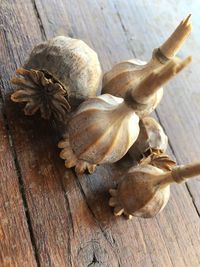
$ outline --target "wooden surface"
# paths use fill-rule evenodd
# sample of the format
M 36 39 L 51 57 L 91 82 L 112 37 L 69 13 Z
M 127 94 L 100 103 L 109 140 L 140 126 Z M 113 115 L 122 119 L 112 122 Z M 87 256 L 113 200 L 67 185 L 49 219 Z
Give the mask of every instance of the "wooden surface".
M 199 51 L 200 37 L 200 27 L 199 14 L 200 4 L 198 0 L 168 1 L 83 0 L 0 0 L 0 68 L 1 82 L 0 113 L 0 267 L 17 266 L 52 266 L 61 267 L 68 266 L 83 267 L 90 266 L 113 267 L 117 266 L 136 267 L 200 266 L 200 178 L 185 185 L 173 186 L 170 201 L 165 210 L 155 218 L 146 220 L 135 218 L 131 221 L 127 221 L 123 218 L 115 218 L 108 206 L 108 189 L 116 183 L 118 171 L 114 166 L 100 166 L 93 175 L 75 176 L 73 170 L 66 170 L 58 157 L 59 151 L 56 146 L 59 136 L 56 126 L 41 119 L 37 116 L 29 118 L 24 116 L 20 107 L 10 102 L 9 95 L 12 90 L 9 80 L 17 67 L 21 66 L 34 45 L 53 36 L 64 35 L 82 39 L 98 52 L 104 71 L 110 69 L 112 65 L 123 60 L 136 57 L 145 60 L 149 60 L 153 48 L 158 47 L 188 13 L 192 13 L 193 33 L 181 51 L 180 56 L 184 57 L 190 54 L 193 56 L 193 64 L 166 87 L 164 98 L 155 115 L 160 121 L 169 137 L 171 153 L 180 164 L 200 159 L 200 55 Z

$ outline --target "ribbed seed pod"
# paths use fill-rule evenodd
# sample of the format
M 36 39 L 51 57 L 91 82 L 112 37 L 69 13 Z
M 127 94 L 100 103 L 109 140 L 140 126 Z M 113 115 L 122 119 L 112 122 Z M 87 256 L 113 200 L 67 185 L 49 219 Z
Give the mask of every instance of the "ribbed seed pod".
M 52 113 L 58 120 L 65 120 L 67 112 L 74 109 L 82 102 L 88 98 L 96 96 L 101 78 L 101 69 L 97 54 L 86 44 L 83 41 L 63 36 L 57 36 L 57 37 L 36 46 L 31 53 L 29 58 L 22 68 L 17 69 L 16 74 L 22 77 L 16 76 L 10 81 L 19 87 L 12 95 L 11 98 L 14 102 L 27 102 L 24 111 L 26 115 L 32 115 L 38 110 L 40 110 L 42 118 L 49 119 Z
M 129 90 L 134 88 L 147 76 L 154 70 L 164 65 L 176 55 L 187 38 L 190 33 L 192 28 L 189 16 L 182 21 L 173 33 L 167 40 L 163 45 L 153 51 L 153 55 L 151 60 L 147 63 L 143 61 L 136 59 L 128 60 L 120 63 L 114 66 L 111 70 L 104 74 L 103 80 L 103 84 L 102 93 L 108 93 L 120 97 L 124 98 L 126 94 Z M 145 116 L 149 114 L 153 110 L 157 107 L 161 100 L 163 95 L 163 88 L 161 87 L 157 90 L 152 99 L 152 110 L 146 110 L 139 114 L 141 116 Z
M 115 97 L 108 94 L 102 95 L 98 97 L 87 100 L 81 104 L 76 113 L 70 120 L 68 126 L 68 132 L 62 141 L 57 145 L 63 149 L 60 155 L 65 161 L 65 165 L 67 168 L 74 167 L 77 173 L 82 173 L 87 169 L 91 172 L 93 172 L 97 164 L 109 163 L 113 163 L 119 160 L 125 155 L 129 148 L 133 145 L 137 138 L 139 133 L 139 119 L 137 112 L 147 108 L 152 95 L 161 86 L 159 85 L 166 82 L 174 76 L 190 62 L 190 58 L 178 63 L 174 61 L 172 61 L 157 71 L 152 73 L 142 81 L 134 91 L 130 91 L 125 99 Z M 139 100 L 136 103 L 134 99 Z
M 154 118 L 150 117 L 145 117 L 140 120 L 139 126 L 140 124 L 140 132 L 138 137 L 136 141 L 133 145 L 129 150 L 128 152 L 131 157 L 136 161 L 139 161 L 144 158 L 147 157 L 153 153 L 158 154 L 160 154 L 166 151 L 168 143 L 168 138 L 164 132 L 163 128 L 161 126 Z
M 124 100 L 107 94 L 87 100 L 82 104 L 75 115 L 70 121 L 68 127 L 68 135 L 65 136 L 63 141 L 60 142 L 58 146 L 63 149 L 60 155 L 65 161 L 65 166 L 68 168 L 75 166 L 76 173 L 83 173 L 87 168 L 90 173 L 94 171 L 97 164 L 116 162 L 124 155 L 135 141 L 139 133 L 139 118 L 130 107 L 124 104 Z
M 194 164 L 190 164 L 183 166 L 178 166 L 174 167 L 169 171 L 164 171 L 161 169 L 151 165 L 147 164 L 141 165 L 137 167 L 133 167 L 122 179 L 118 185 L 117 189 L 111 189 L 110 191 L 111 197 L 109 201 L 109 205 L 114 208 L 114 214 L 117 216 L 124 214 L 130 219 L 134 216 L 147 218 L 152 217 L 159 213 L 165 206 L 169 200 L 170 192 L 170 184 L 175 182 L 180 183 L 187 179 L 200 174 L 200 163 L 196 163 Z

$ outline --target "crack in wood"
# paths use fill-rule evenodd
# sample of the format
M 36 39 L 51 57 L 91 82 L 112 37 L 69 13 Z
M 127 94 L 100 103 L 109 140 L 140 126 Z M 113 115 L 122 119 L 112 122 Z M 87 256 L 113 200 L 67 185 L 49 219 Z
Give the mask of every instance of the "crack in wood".
M 197 206 L 195 202 L 195 200 L 191 192 L 187 182 L 184 184 L 186 184 L 186 188 L 189 194 L 189 196 L 190 196 L 194 207 L 199 217 L 200 217 L 200 213 Z M 176 155 L 176 153 L 168 136 L 168 144 L 173 156 L 174 156 L 174 157 L 176 161 L 179 165 L 181 164 Z M 161 121 L 158 111 L 155 111 L 157 117 L 159 122 L 164 130 L 164 132 L 166 132 L 165 128 Z
M 94 265 L 97 263 L 103 263 L 99 261 L 98 260 L 96 257 L 95 252 L 93 252 L 93 257 L 92 262 L 87 265 L 87 267 Z
M 2 94 L 2 89 L 0 86 L 0 103 L 2 107 L 2 111 L 3 119 L 6 131 L 6 133 L 8 137 L 10 149 L 13 157 L 15 168 L 19 184 L 19 191 L 21 195 L 23 203 L 25 216 L 26 217 L 27 225 L 29 232 L 31 242 L 33 250 L 34 256 L 35 254 L 35 259 L 38 266 L 39 267 L 40 267 L 39 255 L 38 255 L 36 247 L 36 243 L 34 235 L 32 226 L 29 212 L 28 208 L 28 204 L 26 198 L 25 190 L 24 189 L 24 185 L 22 177 L 20 165 L 18 160 L 17 155 L 14 144 L 13 139 L 11 134 L 11 130 L 9 124 L 7 116 L 4 110 L 5 103 Z
M 199 217 L 200 217 L 200 211 L 199 211 L 197 206 L 193 195 L 189 187 L 188 183 L 186 183 L 186 187 L 188 191 L 191 198 L 191 200 Z
M 35 1 L 36 0 L 31 0 L 32 4 L 33 4 L 33 8 L 38 22 L 40 29 L 43 41 L 46 41 L 48 39 L 43 25 L 41 17 L 39 11 L 37 7 L 37 5 Z
M 74 228 L 72 213 L 71 211 L 70 204 L 67 193 L 64 186 L 62 178 L 60 178 L 60 182 L 62 190 L 64 194 L 64 198 L 66 206 L 67 206 L 68 216 L 70 227 L 69 225 L 67 230 L 68 236 L 68 257 L 69 263 L 71 267 L 73 266 L 71 255 L 72 250 L 71 247 L 71 234 L 70 229 L 72 229 L 73 237 L 75 233 Z
M 127 38 L 128 42 L 127 41 L 129 48 L 130 52 L 131 51 L 135 58 L 136 58 L 136 54 L 134 50 L 130 44 L 129 46 L 129 38 L 127 32 L 128 34 L 128 31 L 125 26 L 122 20 L 121 16 L 117 7 L 115 3 L 114 5 L 116 12 L 118 18 L 121 25 L 121 26 L 126 38 Z

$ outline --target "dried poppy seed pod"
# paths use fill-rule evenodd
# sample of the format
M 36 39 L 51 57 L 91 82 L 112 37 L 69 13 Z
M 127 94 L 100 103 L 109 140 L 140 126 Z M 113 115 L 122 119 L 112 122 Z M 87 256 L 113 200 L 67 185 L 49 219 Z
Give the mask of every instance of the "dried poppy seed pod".
M 94 171 L 97 164 L 116 162 L 125 154 L 137 138 L 139 131 L 139 118 L 131 108 L 125 104 L 123 99 L 106 94 L 98 97 L 89 99 L 80 105 L 79 109 L 69 122 L 68 129 L 68 134 L 64 136 L 64 141 L 59 142 L 58 146 L 63 149 L 59 156 L 65 160 L 65 165 L 68 169 L 75 166 L 75 171 L 78 173 L 83 173 L 86 169 L 91 173 Z
M 75 171 L 78 173 L 83 173 L 87 168 L 90 172 L 94 172 L 96 164 L 113 163 L 121 159 L 127 152 L 129 148 L 133 145 L 137 138 L 139 133 L 139 118 L 136 113 L 140 112 L 144 109 L 149 108 L 149 101 L 156 90 L 161 84 L 165 83 L 184 67 L 188 63 L 188 59 L 179 63 L 172 61 L 161 69 L 159 71 L 153 72 L 142 81 L 134 91 L 133 94 L 137 93 L 137 102 L 132 98 L 132 94 L 131 90 L 125 99 L 115 97 L 108 94 L 102 95 L 98 97 L 87 100 L 81 104 L 76 113 L 69 122 L 68 127 L 68 132 L 64 138 L 64 140 L 59 143 L 58 146 L 63 149 L 60 155 L 65 161 L 65 165 L 68 169 L 75 166 Z M 142 94 L 138 93 L 138 90 L 143 93 Z M 141 104 L 138 102 L 144 102 Z
M 57 36 L 57 37 L 36 46 L 31 53 L 29 58 L 23 68 L 18 69 L 15 73 L 23 77 L 15 77 L 10 81 L 18 87 L 17 91 L 12 94 L 11 99 L 15 102 L 27 102 L 24 111 L 26 115 L 32 115 L 39 109 L 43 118 L 48 119 L 53 113 L 58 120 L 65 120 L 67 112 L 74 109 L 82 102 L 88 98 L 96 96 L 101 77 L 101 69 L 97 54 L 86 44 L 83 41 L 63 36 Z
M 138 137 L 136 141 L 133 145 L 129 150 L 128 152 L 131 157 L 136 161 L 138 161 L 142 159 L 143 158 L 147 157 L 153 153 L 158 154 L 165 152 L 167 148 L 168 142 L 168 138 L 164 132 L 163 128 L 161 126 L 154 118 L 150 117 L 145 117 L 140 120 L 140 132 Z
M 136 87 L 141 81 L 143 79 L 151 72 L 164 65 L 176 55 L 187 38 L 191 31 L 190 14 L 187 18 L 182 21 L 173 33 L 164 44 L 160 46 L 160 48 L 154 50 L 152 58 L 149 63 L 135 59 L 130 60 L 122 62 L 116 65 L 108 72 L 104 75 L 103 80 L 103 87 L 102 92 L 111 94 L 120 97 L 125 97 L 127 91 Z M 163 95 L 163 89 L 161 86 L 154 95 L 152 102 L 152 111 L 157 107 L 161 100 Z M 140 114 L 141 116 L 149 114 L 147 109 L 147 111 L 144 115 L 144 113 Z
M 175 182 L 178 183 L 184 182 L 187 179 L 200 174 L 200 163 L 199 163 L 184 165 L 186 166 L 179 166 L 173 167 L 171 171 L 164 171 L 158 168 L 151 165 L 143 165 L 130 169 L 128 173 L 123 177 L 116 190 L 112 188 L 110 191 L 111 197 L 109 201 L 110 206 L 114 207 L 114 214 L 117 216 L 124 214 L 130 218 L 134 216 L 147 218 L 152 217 L 159 213 L 165 206 L 169 200 L 170 192 L 170 184 Z

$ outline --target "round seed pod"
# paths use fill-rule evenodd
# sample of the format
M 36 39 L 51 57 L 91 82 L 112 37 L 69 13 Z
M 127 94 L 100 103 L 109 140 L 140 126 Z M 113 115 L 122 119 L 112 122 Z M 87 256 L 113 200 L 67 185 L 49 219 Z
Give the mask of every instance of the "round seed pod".
M 114 214 L 117 216 L 124 214 L 130 219 L 134 216 L 146 218 L 152 217 L 161 212 L 167 203 L 169 199 L 170 193 L 170 184 L 175 182 L 180 183 L 184 181 L 189 178 L 193 177 L 200 174 L 200 163 L 198 163 L 172 167 L 170 171 L 165 171 L 161 169 L 154 166 L 148 164 L 144 164 L 130 169 L 128 173 L 122 177 L 121 181 L 118 185 L 117 189 L 111 189 L 110 191 L 111 197 L 109 201 L 110 206 L 114 207 Z
M 88 98 L 95 96 L 99 86 L 102 74 L 100 65 L 97 54 L 86 44 L 83 41 L 63 36 L 57 36 L 57 37 L 38 45 L 34 48 L 24 66 L 16 71 L 17 76 L 10 81 L 19 87 L 12 95 L 11 98 L 14 102 L 27 102 L 24 110 L 25 114 L 30 115 L 34 114 L 38 110 L 40 110 L 42 118 L 49 119 L 52 113 L 58 120 L 65 120 L 67 112 L 72 111 L 82 102 Z

